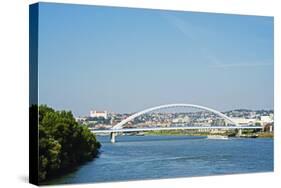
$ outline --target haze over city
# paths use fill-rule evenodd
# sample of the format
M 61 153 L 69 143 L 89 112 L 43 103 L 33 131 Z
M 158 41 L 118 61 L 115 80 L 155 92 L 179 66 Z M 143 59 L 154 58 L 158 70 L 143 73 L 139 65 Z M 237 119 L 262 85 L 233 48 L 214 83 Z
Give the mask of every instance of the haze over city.
M 126 112 L 133 112 L 161 104 L 178 103 L 192 103 L 210 107 L 223 111 L 241 108 L 254 109 L 273 109 L 274 64 L 273 43 L 273 18 L 271 17 L 216 14 L 135 9 L 121 9 L 109 7 L 104 7 L 52 4 L 40 4 L 39 25 L 39 76 L 39 104 L 47 104 L 56 109 L 69 109 L 76 115 L 87 115 L 91 109 L 112 111 L 121 113 Z

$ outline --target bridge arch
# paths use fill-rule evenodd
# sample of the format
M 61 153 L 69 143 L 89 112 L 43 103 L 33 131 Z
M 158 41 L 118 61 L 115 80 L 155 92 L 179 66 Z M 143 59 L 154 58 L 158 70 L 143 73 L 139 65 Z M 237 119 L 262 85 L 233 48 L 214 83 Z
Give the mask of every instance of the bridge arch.
M 198 109 L 204 110 L 215 113 L 216 114 L 224 119 L 225 119 L 237 126 L 239 126 L 239 124 L 237 123 L 229 117 L 222 113 L 218 111 L 211 108 L 206 107 L 198 105 L 192 104 L 164 104 L 166 105 L 161 105 L 149 108 L 136 113 L 128 117 L 117 124 L 111 129 L 122 129 L 125 124 L 134 119 L 144 114 L 148 113 L 162 109 L 178 107 L 190 107 Z

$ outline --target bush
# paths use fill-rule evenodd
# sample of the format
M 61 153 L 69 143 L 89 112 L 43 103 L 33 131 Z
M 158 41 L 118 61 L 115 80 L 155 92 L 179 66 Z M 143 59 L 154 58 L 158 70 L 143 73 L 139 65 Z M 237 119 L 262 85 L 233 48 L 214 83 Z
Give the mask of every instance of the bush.
M 49 107 L 45 105 L 40 105 L 39 108 L 39 175 L 39 181 L 41 182 L 49 178 L 62 173 L 77 166 L 78 165 L 84 162 L 92 159 L 98 154 L 98 150 L 100 147 L 100 143 L 97 141 L 95 136 L 88 128 L 78 124 L 75 120 L 71 112 L 63 111 L 56 111 Z

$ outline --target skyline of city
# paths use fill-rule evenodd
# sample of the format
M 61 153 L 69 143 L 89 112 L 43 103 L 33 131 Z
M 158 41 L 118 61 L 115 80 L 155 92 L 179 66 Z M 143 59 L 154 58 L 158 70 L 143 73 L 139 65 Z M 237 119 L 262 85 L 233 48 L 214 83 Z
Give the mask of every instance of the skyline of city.
M 274 100 L 273 87 L 274 82 L 273 75 L 274 62 L 273 55 L 273 18 L 261 16 L 246 16 L 223 14 L 154 10 L 72 5 L 64 6 L 60 4 L 40 3 L 39 30 L 39 104 L 46 104 L 58 109 L 67 109 L 72 111 L 76 116 L 85 115 L 92 109 L 99 110 L 108 110 L 120 113 L 135 112 L 149 107 L 171 103 L 189 103 L 207 106 L 222 111 L 237 109 L 273 109 Z
M 231 119 L 226 120 L 222 115 L 217 112 L 207 110 L 199 109 L 195 111 L 168 111 L 150 110 L 146 109 L 145 112 L 147 113 L 137 112 L 136 114 L 140 114 L 131 120 L 127 121 L 125 120 L 136 115 L 133 113 L 129 113 L 124 114 L 114 113 L 106 111 L 90 111 L 90 114 L 82 117 L 75 117 L 76 121 L 81 124 L 89 127 L 93 130 L 109 130 L 116 126 L 121 126 L 124 128 L 156 128 L 171 127 L 195 126 L 199 127 L 228 126 L 235 124 L 239 126 L 259 126 L 263 127 L 263 130 L 273 131 L 274 117 L 274 110 L 261 110 L 257 111 L 245 110 L 234 110 L 222 113 Z M 223 133 L 225 130 L 222 130 Z

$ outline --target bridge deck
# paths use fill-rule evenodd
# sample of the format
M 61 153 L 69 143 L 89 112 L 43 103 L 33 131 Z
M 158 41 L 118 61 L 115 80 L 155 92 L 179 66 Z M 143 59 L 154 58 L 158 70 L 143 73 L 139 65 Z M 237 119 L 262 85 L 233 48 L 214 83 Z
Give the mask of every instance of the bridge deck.
M 200 129 L 262 129 L 262 127 L 260 126 L 222 126 L 187 126 L 183 127 L 163 127 L 145 128 L 135 128 L 117 129 L 111 129 L 103 130 L 89 129 L 94 133 L 109 133 L 116 132 L 114 133 L 121 132 L 137 132 L 150 131 L 167 130 L 183 130 L 187 129 L 191 130 Z

